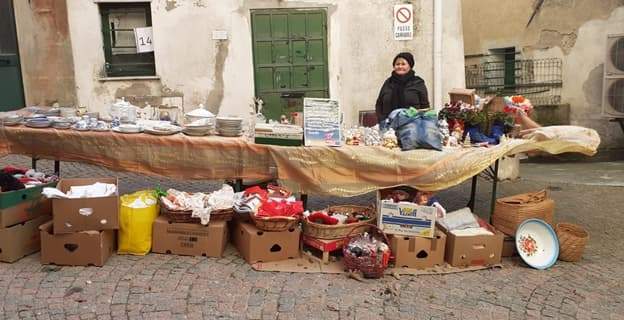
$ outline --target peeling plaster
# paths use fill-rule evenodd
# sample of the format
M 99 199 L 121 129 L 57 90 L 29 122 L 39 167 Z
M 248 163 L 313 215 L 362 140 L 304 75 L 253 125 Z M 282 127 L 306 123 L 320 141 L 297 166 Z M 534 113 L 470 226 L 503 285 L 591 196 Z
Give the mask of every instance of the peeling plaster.
M 576 42 L 577 36 L 576 32 L 565 33 L 555 30 L 545 29 L 541 30 L 539 39 L 537 43 L 533 48 L 538 49 L 546 49 L 557 46 L 561 48 L 566 55 L 570 53 Z
M 213 88 L 206 99 L 206 106 L 209 110 L 215 114 L 218 114 L 223 100 L 224 94 L 224 81 L 223 76 L 225 64 L 225 61 L 228 55 L 229 47 L 229 41 L 220 41 L 216 43 L 217 53 L 215 58 L 214 71 L 214 78 L 213 76 L 214 83 Z
M 176 0 L 167 0 L 165 9 L 168 11 L 174 10 L 174 9 L 178 7 L 177 2 Z
M 600 64 L 592 70 L 589 73 L 587 78 L 583 84 L 583 92 L 586 100 L 590 106 L 599 108 L 602 104 L 603 84 L 604 68 L 604 64 Z

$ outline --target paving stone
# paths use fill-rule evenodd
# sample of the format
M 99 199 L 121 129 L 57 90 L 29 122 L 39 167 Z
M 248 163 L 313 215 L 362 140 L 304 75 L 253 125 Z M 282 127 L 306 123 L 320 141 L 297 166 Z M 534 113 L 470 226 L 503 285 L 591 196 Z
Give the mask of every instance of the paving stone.
M 568 319 L 619 319 L 624 312 L 624 287 L 613 279 L 624 279 L 624 240 L 621 236 L 624 220 L 613 213 L 621 209 L 621 188 L 598 186 L 584 186 L 560 183 L 552 185 L 551 195 L 557 204 L 557 220 L 577 223 L 587 227 L 592 237 L 584 258 L 580 263 L 558 262 L 552 269 L 540 271 L 529 269 L 517 259 L 504 260 L 502 269 L 429 276 L 402 276 L 400 281 L 390 277 L 361 283 L 341 275 L 256 272 L 232 250 L 220 259 L 151 254 L 145 256 L 113 255 L 102 268 L 41 266 L 38 253 L 11 264 L 0 264 L 0 318 L 75 319 L 261 319 Z M 221 181 L 180 181 L 112 171 L 82 164 L 63 162 L 61 169 L 65 177 L 116 176 L 120 178 L 120 192 L 125 193 L 158 185 L 190 191 L 218 190 Z M 369 204 L 375 201 L 375 193 L 351 198 L 309 196 L 310 208 L 322 208 L 330 204 Z M 469 182 L 438 194 L 450 211 L 463 207 L 467 201 L 470 188 Z M 526 180 L 499 184 L 499 196 L 543 189 L 549 185 Z M 486 217 L 489 207 L 488 182 L 480 181 L 475 211 Z M 0 167 L 9 164 L 28 166 L 31 161 L 26 157 L 10 156 L 0 159 Z M 386 293 L 387 287 L 399 282 L 399 296 Z M 40 167 L 49 171 L 53 168 L 51 161 L 40 161 Z M 69 289 L 79 286 L 83 291 L 66 296 Z M 601 199 L 592 202 L 585 199 Z

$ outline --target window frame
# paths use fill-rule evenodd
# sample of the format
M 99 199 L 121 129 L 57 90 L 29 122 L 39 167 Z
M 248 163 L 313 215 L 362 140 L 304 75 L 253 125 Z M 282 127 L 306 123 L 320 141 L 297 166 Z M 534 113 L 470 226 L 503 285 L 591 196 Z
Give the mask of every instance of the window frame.
M 112 10 L 119 9 L 144 9 L 146 14 L 145 18 L 146 27 L 151 27 L 152 23 L 151 6 L 150 2 L 145 2 L 138 1 L 134 2 L 98 2 L 98 7 L 101 19 L 101 26 L 103 38 L 103 46 L 105 62 L 104 67 L 104 71 L 107 77 L 117 77 L 156 76 L 154 52 L 128 54 L 128 56 L 133 56 L 137 62 L 129 62 L 141 64 L 139 65 L 124 65 L 114 62 L 113 48 L 111 39 L 111 35 L 114 31 L 109 24 L 109 17 Z

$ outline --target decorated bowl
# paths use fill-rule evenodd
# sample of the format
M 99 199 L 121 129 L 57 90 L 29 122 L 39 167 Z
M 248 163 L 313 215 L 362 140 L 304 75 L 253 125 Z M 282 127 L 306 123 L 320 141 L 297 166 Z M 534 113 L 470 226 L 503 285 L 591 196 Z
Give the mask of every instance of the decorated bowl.
M 556 261 L 559 255 L 559 242 L 555 232 L 549 224 L 542 220 L 538 219 L 527 219 L 517 229 L 515 236 L 517 250 L 521 258 L 530 266 L 537 269 L 546 269 L 551 267 Z

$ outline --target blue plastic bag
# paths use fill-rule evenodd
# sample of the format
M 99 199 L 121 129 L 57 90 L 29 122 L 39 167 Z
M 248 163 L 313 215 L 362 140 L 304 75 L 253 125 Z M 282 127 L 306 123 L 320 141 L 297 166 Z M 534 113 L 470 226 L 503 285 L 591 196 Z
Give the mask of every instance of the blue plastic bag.
M 429 149 L 442 150 L 442 135 L 438 127 L 436 118 L 421 112 L 412 117 L 407 115 L 404 109 L 396 109 L 390 116 L 391 122 L 390 126 L 394 129 L 401 148 L 404 151 L 416 149 Z

